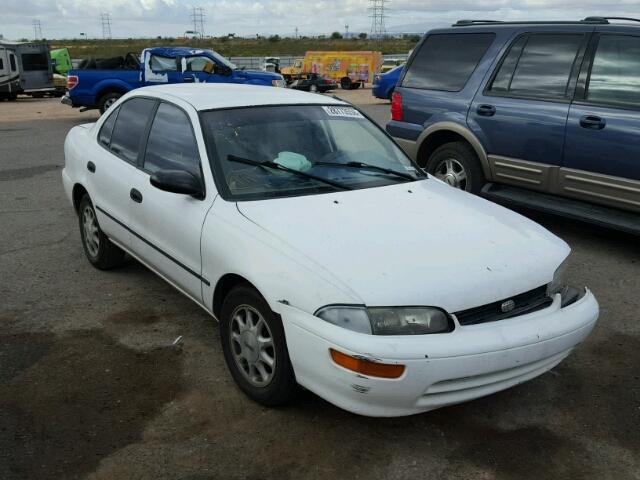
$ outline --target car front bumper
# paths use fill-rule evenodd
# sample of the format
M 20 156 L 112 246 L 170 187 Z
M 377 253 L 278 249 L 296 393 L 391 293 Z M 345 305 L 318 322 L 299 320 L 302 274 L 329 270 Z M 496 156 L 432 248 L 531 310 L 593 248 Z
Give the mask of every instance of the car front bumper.
M 464 327 L 457 324 L 452 333 L 420 336 L 375 336 L 352 332 L 328 323 L 314 316 L 288 305 L 278 305 L 278 311 L 283 320 L 289 353 L 298 382 L 324 399 L 348 411 L 369 416 L 400 416 L 414 414 L 470 400 L 508 388 L 538 376 L 554 367 L 588 336 L 597 321 L 599 310 L 595 297 L 587 290 L 585 296 L 570 306 L 560 309 L 560 297 L 556 296 L 552 305 L 543 310 L 511 319 Z M 372 361 L 407 366 L 403 374 L 399 379 L 385 379 L 367 376 L 353 372 L 335 364 L 330 357 L 329 348 Z

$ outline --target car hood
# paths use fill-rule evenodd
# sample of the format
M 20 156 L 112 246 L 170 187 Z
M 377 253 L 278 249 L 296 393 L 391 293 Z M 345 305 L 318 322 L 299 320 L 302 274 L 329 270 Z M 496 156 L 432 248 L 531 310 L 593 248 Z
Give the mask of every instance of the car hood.
M 253 70 L 247 70 L 237 69 L 235 73 L 246 76 L 247 78 L 264 80 L 270 82 L 273 80 L 279 80 L 283 78 L 280 74 L 272 72 Z
M 480 198 L 452 188 L 437 180 L 431 178 L 421 181 L 377 188 L 298 197 L 238 203 L 240 213 L 301 254 L 319 271 L 330 274 L 368 306 L 426 305 L 437 306 L 453 312 L 507 298 L 551 282 L 556 269 L 569 253 L 570 249 L 565 243 L 537 224 L 511 211 Z

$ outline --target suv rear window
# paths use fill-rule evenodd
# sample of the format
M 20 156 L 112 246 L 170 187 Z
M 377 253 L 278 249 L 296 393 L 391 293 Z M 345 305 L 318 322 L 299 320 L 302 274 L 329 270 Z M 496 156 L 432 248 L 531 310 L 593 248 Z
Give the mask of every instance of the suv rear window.
M 405 75 L 402 86 L 412 88 L 449 91 L 458 91 L 462 90 L 481 59 L 495 38 L 495 33 L 468 33 L 466 34 L 434 34 L 427 37 L 412 61 Z
M 587 100 L 594 103 L 599 103 L 636 108 L 640 107 L 640 37 L 634 36 L 612 35 L 603 35 L 599 41 L 591 70 L 587 91 Z
M 552 98 L 565 98 L 567 94 L 567 88 L 576 57 L 584 38 L 583 34 L 532 34 L 527 37 L 521 37 L 514 42 L 494 78 L 489 91 L 496 94 L 529 97 Z

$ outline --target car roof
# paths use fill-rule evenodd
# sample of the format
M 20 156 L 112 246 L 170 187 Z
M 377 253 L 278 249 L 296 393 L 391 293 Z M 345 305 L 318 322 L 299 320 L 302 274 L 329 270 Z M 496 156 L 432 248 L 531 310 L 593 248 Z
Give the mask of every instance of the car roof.
M 137 89 L 132 92 L 134 96 L 156 96 L 160 97 L 169 96 L 186 101 L 199 111 L 217 109 L 241 107 L 273 105 L 297 105 L 301 104 L 324 105 L 348 105 L 348 103 L 334 97 L 320 94 L 304 92 L 287 88 L 240 84 L 224 84 L 202 83 L 200 84 L 173 84 L 145 87 Z

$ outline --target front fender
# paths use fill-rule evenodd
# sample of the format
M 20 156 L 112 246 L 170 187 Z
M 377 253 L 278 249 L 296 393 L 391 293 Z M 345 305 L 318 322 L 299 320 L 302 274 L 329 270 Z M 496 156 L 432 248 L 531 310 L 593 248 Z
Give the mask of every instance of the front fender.
M 363 302 L 348 286 L 343 284 L 329 273 L 316 265 L 309 259 L 287 245 L 242 215 L 234 202 L 218 199 L 208 214 L 203 225 L 201 247 L 203 276 L 210 279 L 210 286 L 203 285 L 203 297 L 208 308 L 213 312 L 213 298 L 216 286 L 224 275 L 231 273 L 241 276 L 254 285 L 265 299 L 273 311 L 279 312 L 283 301 L 312 314 L 320 307 L 335 303 L 358 304 Z

